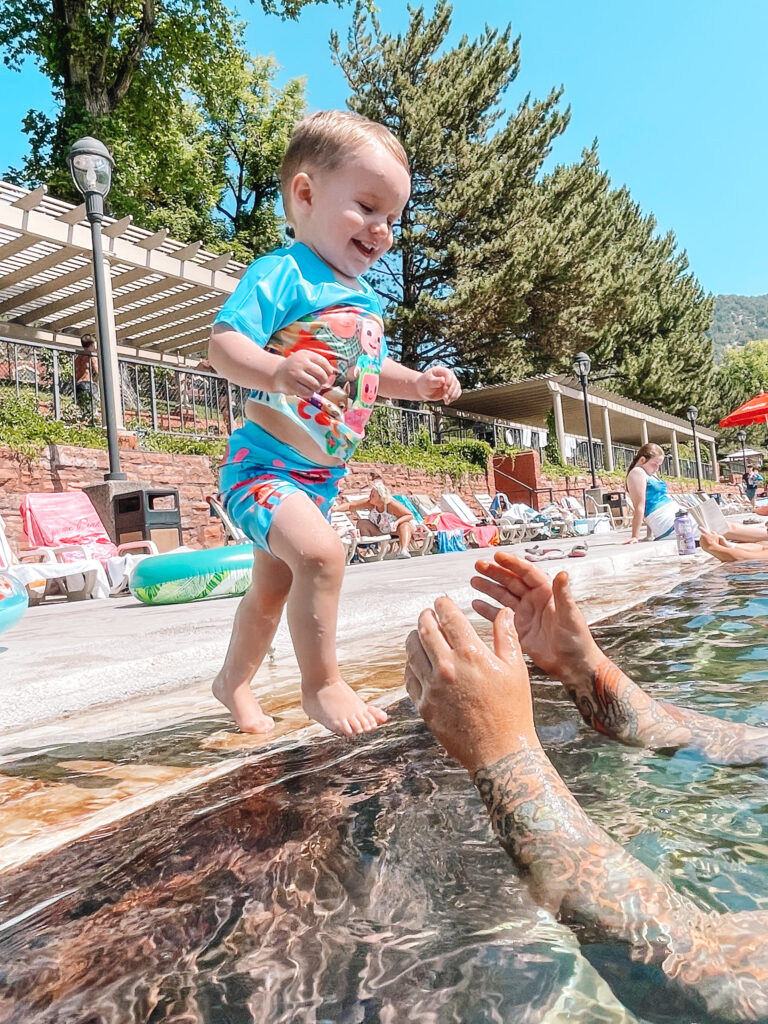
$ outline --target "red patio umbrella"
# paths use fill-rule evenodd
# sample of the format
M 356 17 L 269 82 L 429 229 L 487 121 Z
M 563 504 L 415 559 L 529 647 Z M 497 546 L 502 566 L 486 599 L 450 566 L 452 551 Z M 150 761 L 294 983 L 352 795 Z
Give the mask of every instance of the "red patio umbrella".
M 739 427 L 764 422 L 768 425 L 768 393 L 763 391 L 730 413 L 719 422 L 719 427 L 723 428 L 730 427 Z

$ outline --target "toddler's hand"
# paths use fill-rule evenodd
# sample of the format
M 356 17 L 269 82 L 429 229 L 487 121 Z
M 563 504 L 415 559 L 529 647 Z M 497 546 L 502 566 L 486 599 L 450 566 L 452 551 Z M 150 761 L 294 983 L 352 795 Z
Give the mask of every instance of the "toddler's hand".
M 424 372 L 418 380 L 417 387 L 419 398 L 426 401 L 442 401 L 446 404 L 449 404 L 457 399 L 461 393 L 461 387 L 454 373 L 449 368 L 442 366 L 435 366 Z
M 303 398 L 309 398 L 317 391 L 332 385 L 335 379 L 335 372 L 329 361 L 320 354 L 307 350 L 299 350 L 282 359 L 280 364 L 274 375 L 273 390 L 284 394 L 296 395 Z

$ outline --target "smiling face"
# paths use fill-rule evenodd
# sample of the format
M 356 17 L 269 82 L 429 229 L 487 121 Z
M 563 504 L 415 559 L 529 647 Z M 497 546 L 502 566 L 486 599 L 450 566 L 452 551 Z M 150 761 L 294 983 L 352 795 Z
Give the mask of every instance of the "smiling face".
M 338 281 L 351 287 L 357 287 L 356 278 L 365 273 L 392 245 L 394 224 L 400 216 L 410 193 L 410 177 L 404 166 L 380 143 L 372 141 L 351 151 L 340 167 L 333 170 L 315 169 L 301 171 L 294 176 L 290 188 L 290 209 L 296 240 L 304 243 L 331 267 Z

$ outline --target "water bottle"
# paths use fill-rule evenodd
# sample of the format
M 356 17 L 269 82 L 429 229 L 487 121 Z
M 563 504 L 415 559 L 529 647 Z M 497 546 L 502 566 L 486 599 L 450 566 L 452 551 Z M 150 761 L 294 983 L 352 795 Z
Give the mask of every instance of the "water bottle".
M 693 555 L 696 549 L 695 540 L 695 528 L 691 517 L 685 510 L 681 510 L 676 513 L 674 524 L 674 529 L 677 545 L 678 554 L 682 556 Z

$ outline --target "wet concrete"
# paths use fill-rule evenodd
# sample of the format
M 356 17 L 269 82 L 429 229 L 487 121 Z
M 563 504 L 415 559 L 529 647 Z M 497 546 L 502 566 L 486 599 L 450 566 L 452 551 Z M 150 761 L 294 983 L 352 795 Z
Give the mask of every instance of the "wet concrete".
M 40 607 L 29 611 L 18 625 L 0 637 L 0 867 L 2 872 L 171 796 L 195 788 L 242 765 L 254 751 L 275 745 L 294 746 L 325 730 L 309 721 L 300 708 L 297 668 L 284 622 L 276 636 L 274 660 L 259 671 L 253 687 L 268 712 L 277 716 L 277 729 L 266 737 L 245 736 L 232 730 L 227 715 L 210 694 L 210 682 L 222 660 L 237 599 L 153 608 L 128 599 Z M 402 696 L 403 643 L 419 612 L 439 594 L 447 594 L 468 611 L 473 594 L 469 581 L 477 557 L 492 557 L 492 549 L 348 567 L 339 616 L 339 652 L 345 677 L 365 698 L 386 705 Z M 703 553 L 680 560 L 671 541 L 624 546 L 616 534 L 590 539 L 586 558 L 560 558 L 539 563 L 551 575 L 566 568 L 590 622 L 643 601 L 715 566 Z M 577 541 L 552 542 L 566 554 Z

